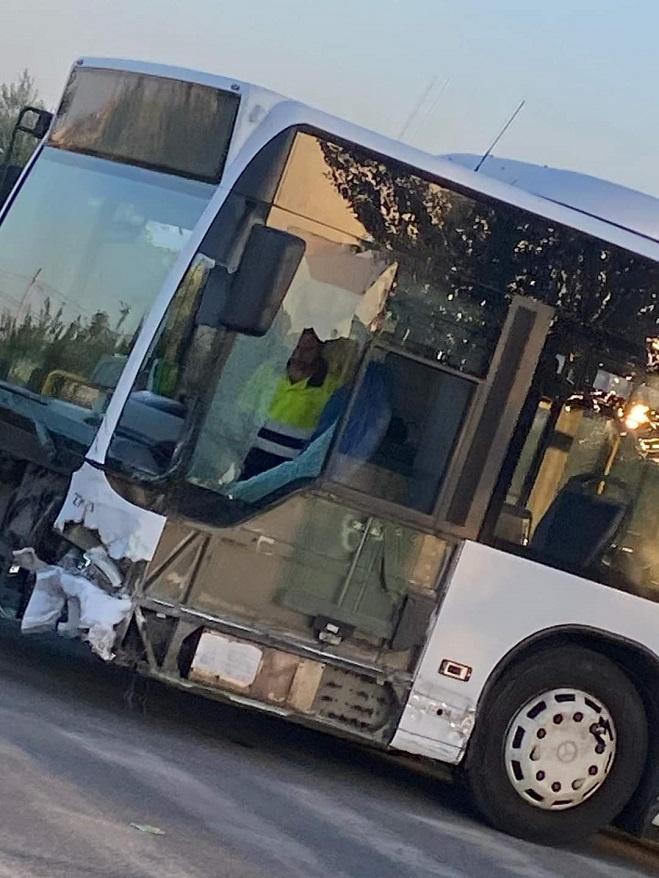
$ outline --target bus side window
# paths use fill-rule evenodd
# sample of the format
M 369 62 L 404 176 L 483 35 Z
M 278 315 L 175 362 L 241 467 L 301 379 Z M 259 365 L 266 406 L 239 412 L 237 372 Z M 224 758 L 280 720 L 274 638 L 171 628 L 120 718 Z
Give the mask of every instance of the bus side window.
M 620 365 L 615 373 L 601 367 L 580 379 L 580 390 L 567 396 L 557 383 L 551 398 L 539 400 L 492 532 L 494 544 L 509 550 L 514 546 L 542 562 L 657 601 L 659 594 L 659 554 L 655 549 L 658 514 L 659 479 L 656 475 L 657 465 L 652 453 L 655 429 L 652 423 L 659 396 L 653 377 L 636 384 Z
M 433 510 L 476 386 L 471 380 L 393 352 L 377 351 L 366 368 L 337 447 L 330 474 L 333 479 L 351 488 L 393 503 L 430 514 Z
M 109 449 L 108 458 L 110 465 L 119 464 L 130 471 L 135 469 L 150 476 L 163 474 L 171 464 L 177 445 L 183 434 L 188 412 L 208 374 L 217 342 L 218 332 L 208 327 L 195 325 L 193 319 L 208 273 L 208 262 L 197 256 L 184 276 L 145 358 L 132 391 L 126 403 Z

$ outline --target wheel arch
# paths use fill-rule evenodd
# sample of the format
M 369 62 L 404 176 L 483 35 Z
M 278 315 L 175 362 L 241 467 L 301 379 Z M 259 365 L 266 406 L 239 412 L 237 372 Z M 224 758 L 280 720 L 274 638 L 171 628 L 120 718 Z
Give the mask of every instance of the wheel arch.
M 659 737 L 651 731 L 659 727 L 659 656 L 650 649 L 637 642 L 605 630 L 579 625 L 552 627 L 536 633 L 513 647 L 495 666 L 481 692 L 477 703 L 475 720 L 477 724 L 493 689 L 506 673 L 519 662 L 547 651 L 568 646 L 581 646 L 603 655 L 621 667 L 637 690 L 645 707 L 650 733 L 650 743 L 644 776 L 632 799 L 617 821 L 628 831 L 641 835 L 649 830 L 659 798 Z M 469 746 L 465 756 L 465 763 L 469 762 Z

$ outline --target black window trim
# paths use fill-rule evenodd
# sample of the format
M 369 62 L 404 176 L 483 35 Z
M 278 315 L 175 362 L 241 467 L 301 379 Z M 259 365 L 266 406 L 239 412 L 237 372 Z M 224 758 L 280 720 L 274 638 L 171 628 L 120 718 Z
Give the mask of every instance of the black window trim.
M 517 295 L 511 302 L 508 313 L 488 374 L 478 408 L 474 407 L 474 416 L 460 461 L 455 460 L 451 479 L 439 503 L 438 518 L 455 534 L 466 539 L 477 539 L 479 535 L 517 424 L 528 396 L 537 366 L 548 336 L 554 315 L 554 309 L 535 300 Z M 506 373 L 512 346 L 518 344 L 520 339 L 514 336 L 526 328 L 516 325 L 520 311 L 531 312 L 533 325 L 522 340 L 520 356 L 512 380 Z M 464 514 L 454 515 L 454 504 L 459 493 L 465 490 L 471 495 Z M 487 438 L 488 453 L 474 463 L 470 458 L 485 434 Z M 488 404 L 500 390 L 502 380 L 509 386 L 504 391 L 503 400 L 495 411 L 488 411 Z

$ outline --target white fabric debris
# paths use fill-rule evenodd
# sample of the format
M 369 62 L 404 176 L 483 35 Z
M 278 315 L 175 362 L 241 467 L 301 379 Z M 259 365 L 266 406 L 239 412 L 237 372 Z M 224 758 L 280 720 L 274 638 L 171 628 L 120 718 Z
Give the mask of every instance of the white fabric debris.
M 71 598 L 67 600 L 67 622 L 58 622 L 57 629 L 57 634 L 62 637 L 70 639 L 74 639 L 81 636 L 81 610 L 79 601 L 75 598 Z
M 154 554 L 165 524 L 165 518 L 149 511 L 141 509 L 122 498 L 113 490 L 103 472 L 85 462 L 81 468 L 73 474 L 68 492 L 55 524 L 55 528 L 62 531 L 67 523 L 80 523 L 91 530 L 97 531 L 110 557 L 116 559 L 126 558 L 132 561 L 151 560 Z
M 52 568 L 46 567 L 37 573 L 36 583 L 21 622 L 21 632 L 36 634 L 55 630 L 58 622 L 63 612 L 66 601 L 66 597 L 60 585 L 51 574 Z
M 69 637 L 80 636 L 89 643 L 93 651 L 103 659 L 109 661 L 114 657 L 113 648 L 116 634 L 115 627 L 127 618 L 133 605 L 128 597 L 111 595 L 84 577 L 72 573 L 57 565 L 45 565 L 37 570 L 35 586 L 21 623 L 21 631 L 27 635 L 57 630 L 60 635 Z M 58 625 L 65 607 L 68 606 L 68 622 Z

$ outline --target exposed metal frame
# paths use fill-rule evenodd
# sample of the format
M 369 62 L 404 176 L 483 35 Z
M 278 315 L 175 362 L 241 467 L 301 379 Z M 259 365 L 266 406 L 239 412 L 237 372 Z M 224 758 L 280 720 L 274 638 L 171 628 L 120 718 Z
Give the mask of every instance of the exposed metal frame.
M 172 618 L 262 645 L 277 648 L 304 657 L 308 658 L 379 680 L 384 680 L 407 686 L 411 683 L 413 670 L 388 669 L 384 666 L 360 661 L 349 657 L 337 655 L 330 647 L 316 646 L 288 634 L 279 636 L 271 631 L 267 632 L 257 626 L 244 623 L 156 598 L 141 596 L 137 602 L 135 610 L 139 617 L 136 621 L 146 648 L 148 642 L 147 659 L 150 667 L 158 667 L 149 639 L 144 617 L 144 610 L 151 611 Z

